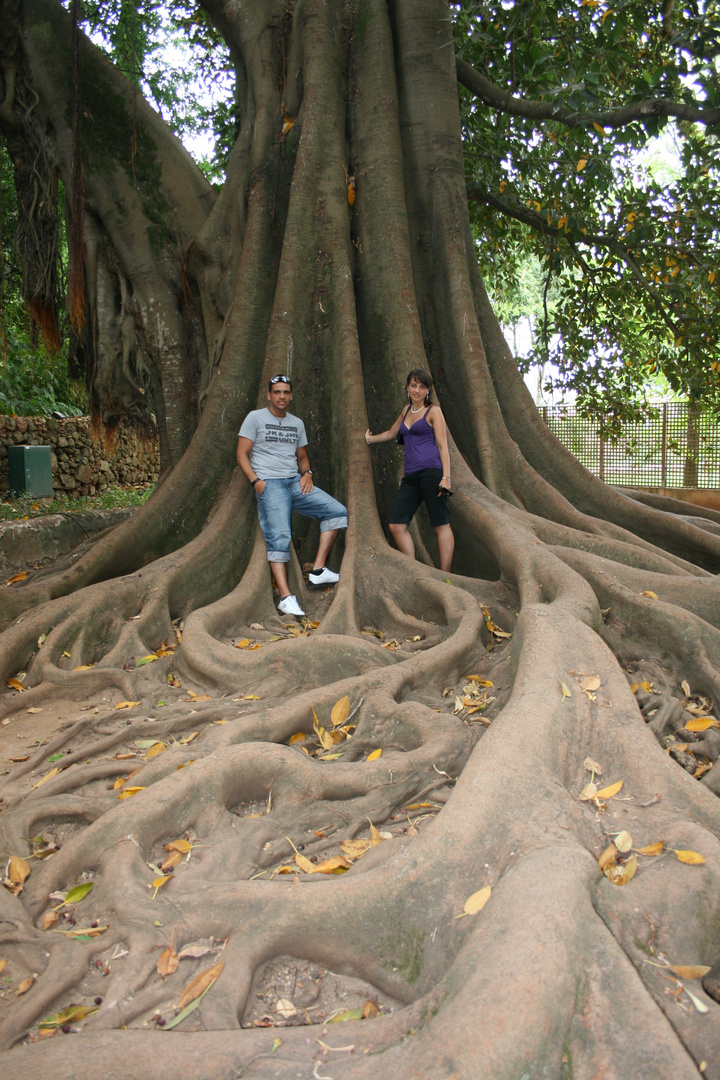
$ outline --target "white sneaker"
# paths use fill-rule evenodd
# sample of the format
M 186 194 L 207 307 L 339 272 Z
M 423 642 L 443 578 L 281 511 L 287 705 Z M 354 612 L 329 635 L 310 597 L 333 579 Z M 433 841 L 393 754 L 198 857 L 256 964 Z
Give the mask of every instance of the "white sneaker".
M 295 595 L 292 594 L 280 600 L 278 605 L 278 609 L 282 614 L 300 617 L 306 615 L 296 599 Z
M 339 575 L 325 567 L 318 571 L 311 570 L 308 576 L 310 584 L 316 586 L 334 584 L 339 581 Z

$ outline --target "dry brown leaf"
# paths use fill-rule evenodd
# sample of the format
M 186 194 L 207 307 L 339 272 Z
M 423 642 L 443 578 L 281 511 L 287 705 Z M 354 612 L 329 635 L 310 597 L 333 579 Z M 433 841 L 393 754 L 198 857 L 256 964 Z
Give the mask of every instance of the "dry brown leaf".
M 593 674 L 576 677 L 576 680 L 584 692 L 598 690 L 601 684 L 601 680 L 599 676 Z
M 208 700 L 212 700 L 212 696 L 208 694 L 196 694 L 192 691 L 188 689 L 188 697 L 184 700 L 192 702 L 196 702 Z
M 242 649 L 247 648 L 250 644 L 250 639 L 244 638 L 235 643 L 235 648 Z
M 637 853 L 646 856 L 655 856 L 660 855 L 663 851 L 664 845 L 664 841 L 658 841 L 637 849 Z
M 15 885 L 22 885 L 31 872 L 31 868 L 28 862 L 24 859 L 14 855 L 10 857 L 7 875 L 10 881 Z
M 50 929 L 59 922 L 59 915 L 54 909 L 45 913 L 43 917 L 43 929 L 46 930 Z
M 608 799 L 618 794 L 623 786 L 623 780 L 621 780 L 597 792 L 597 798 L 602 799 Z
M 691 689 L 689 684 L 687 680 L 682 680 L 681 684 L 681 688 L 687 697 L 691 697 Z
M 162 977 L 166 977 L 174 973 L 177 969 L 179 961 L 177 952 L 171 947 L 166 947 L 161 954 L 156 966 L 158 974 Z
M 43 711 L 43 707 L 31 707 L 26 710 L 30 714 L 37 714 Z
M 7 585 L 11 585 L 17 582 L 24 580 L 29 576 L 27 572 L 20 572 L 9 579 L 4 583 Z
M 711 970 L 711 966 L 699 965 L 670 965 L 669 969 L 680 978 L 692 980 L 702 978 Z
M 705 864 L 706 860 L 701 854 L 690 850 L 679 850 L 675 849 L 674 852 L 678 860 L 684 863 L 692 865 L 698 865 Z
M 306 873 L 311 873 L 315 872 L 315 865 L 306 857 L 299 853 L 295 853 L 294 860 L 298 867 Z
M 178 1004 L 179 1008 L 183 1008 L 198 997 L 215 981 L 219 978 L 224 966 L 224 961 L 219 961 L 216 964 L 195 976 L 187 985 L 180 998 Z
M 605 875 L 611 883 L 620 886 L 627 884 L 634 876 L 637 869 L 637 855 L 632 855 L 623 865 L 610 865 L 604 871 Z
M 370 753 L 367 758 L 366 761 L 372 761 L 376 760 L 380 758 L 382 754 L 382 748 L 378 748 Z
M 468 915 L 472 915 L 479 912 L 485 905 L 489 899 L 491 894 L 491 886 L 488 885 L 474 893 L 466 899 L 463 908 L 464 913 Z
M 140 705 L 140 701 L 121 701 L 116 703 L 115 709 L 126 709 L 133 708 Z
M 22 981 L 15 992 L 15 997 L 25 994 L 32 986 L 36 979 L 36 975 L 32 975 Z
M 584 761 L 584 768 L 589 771 L 593 772 L 598 775 L 602 775 L 602 768 L 598 762 L 588 756 Z
M 619 833 L 618 833 L 614 840 L 615 845 L 619 852 L 626 853 L 630 851 L 632 847 L 632 836 L 625 830 L 623 830 Z
M 331 712 L 331 722 L 333 727 L 337 727 L 343 724 L 347 719 L 350 713 L 351 706 L 349 697 L 346 695 L 335 703 Z
M 379 1014 L 379 1008 L 375 1002 L 369 999 L 365 1003 L 362 1010 L 362 1018 L 365 1019 L 374 1017 Z
M 584 787 L 579 796 L 579 801 L 589 801 L 594 799 L 597 795 L 597 786 L 594 782 L 590 782 Z
M 59 767 L 55 767 L 39 780 L 30 790 L 34 790 L 58 774 L 60 770 Z
M 188 745 L 200 734 L 200 730 L 193 732 L 190 734 L 181 738 L 179 741 L 181 745 Z

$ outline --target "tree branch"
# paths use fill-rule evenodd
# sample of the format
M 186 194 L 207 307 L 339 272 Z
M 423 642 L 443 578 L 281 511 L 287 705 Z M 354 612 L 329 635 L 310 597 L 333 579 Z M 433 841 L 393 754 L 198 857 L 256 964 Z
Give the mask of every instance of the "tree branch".
M 506 113 L 535 121 L 553 120 L 570 128 L 596 123 L 607 128 L 623 127 L 635 120 L 664 116 L 703 124 L 709 127 L 720 125 L 720 108 L 707 108 L 673 101 L 663 98 L 648 98 L 609 112 L 594 110 L 581 113 L 566 106 L 557 106 L 550 101 L 526 99 L 513 95 L 488 79 L 462 59 L 456 58 L 457 80 L 481 101 L 490 107 Z
M 565 239 L 573 249 L 586 273 L 590 276 L 590 270 L 577 247 L 578 243 L 588 246 L 596 246 L 604 248 L 615 255 L 624 262 L 639 285 L 654 300 L 661 318 L 677 337 L 681 330 L 667 311 L 665 298 L 646 278 L 632 253 L 619 242 L 616 238 L 602 234 L 588 233 L 579 238 L 567 233 L 562 229 L 548 224 L 541 215 L 522 206 L 512 204 L 493 195 L 477 184 L 468 184 L 467 189 L 468 200 L 482 202 L 532 228 L 543 235 Z

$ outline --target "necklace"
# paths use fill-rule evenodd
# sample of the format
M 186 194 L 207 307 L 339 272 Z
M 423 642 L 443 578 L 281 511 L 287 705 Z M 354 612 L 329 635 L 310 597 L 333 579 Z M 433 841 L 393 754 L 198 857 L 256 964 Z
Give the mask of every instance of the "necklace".
M 419 409 L 413 409 L 411 405 L 410 410 L 411 414 L 417 414 L 425 408 L 425 407 L 424 403 Z

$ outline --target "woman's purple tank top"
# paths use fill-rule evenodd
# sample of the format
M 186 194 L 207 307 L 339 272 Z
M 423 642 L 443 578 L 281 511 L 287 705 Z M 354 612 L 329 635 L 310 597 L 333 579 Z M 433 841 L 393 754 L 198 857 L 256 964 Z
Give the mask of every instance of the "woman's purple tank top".
M 406 475 L 428 468 L 443 468 L 433 429 L 426 419 L 427 413 L 408 428 L 403 417 L 399 431 L 403 434 L 405 457 L 405 471 Z

